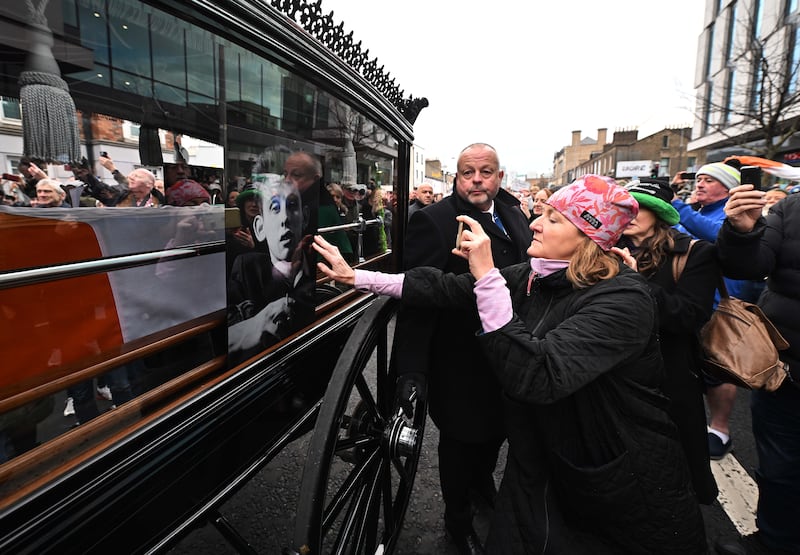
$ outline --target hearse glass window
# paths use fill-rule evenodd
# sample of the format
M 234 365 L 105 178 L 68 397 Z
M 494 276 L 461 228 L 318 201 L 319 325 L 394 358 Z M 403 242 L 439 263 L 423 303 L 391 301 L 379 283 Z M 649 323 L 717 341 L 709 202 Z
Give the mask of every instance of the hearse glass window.
M 228 369 L 253 354 L 264 353 L 311 325 L 327 302 L 344 291 L 321 281 L 307 246 L 310 236 L 321 231 L 354 264 L 377 259 L 391 250 L 391 217 L 383 202 L 396 184 L 398 144 L 385 130 L 320 87 L 225 38 L 136 0 L 64 0 L 52 3 L 46 15 L 55 37 L 69 37 L 74 51 L 61 70 L 76 105 L 80 131 L 81 159 L 56 164 L 34 161 L 56 185 L 55 198 L 41 203 L 24 182 L 4 181 L 4 202 L 0 209 L 0 229 L 10 240 L 0 258 L 0 273 L 42 268 L 67 272 L 55 280 L 32 282 L 0 290 L 3 329 L 16 332 L 0 334 L 0 351 L 8 354 L 0 381 L 0 464 L 110 411 L 126 407 L 126 420 L 139 414 L 127 402 L 166 387 L 172 396 L 181 390 L 170 385 L 203 363 L 228 354 Z M 9 93 L 16 90 L 20 68 L 1 73 L 4 113 L 20 102 Z M 163 342 L 219 320 L 222 325 L 162 347 Z M 159 398 L 147 398 L 148 411 L 158 406 Z M 105 265 L 99 270 L 84 267 L 95 260 Z M 16 173 L 21 151 L 10 158 Z

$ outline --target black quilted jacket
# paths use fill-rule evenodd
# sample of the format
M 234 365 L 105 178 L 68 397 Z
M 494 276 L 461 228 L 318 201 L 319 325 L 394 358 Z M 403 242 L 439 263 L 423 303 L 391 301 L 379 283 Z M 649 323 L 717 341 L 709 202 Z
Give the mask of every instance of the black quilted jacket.
M 666 413 L 666 400 L 658 391 L 663 366 L 657 342 L 656 305 L 642 277 L 624 268 L 618 276 L 583 290 L 574 290 L 562 271 L 528 284 L 530 266 L 525 263 L 502 270 L 512 295 L 514 318 L 500 329 L 479 337 L 504 391 L 510 450 L 487 547 L 491 553 L 700 553 L 706 550 L 702 517 L 690 487 L 687 466 L 672 423 Z M 402 300 L 444 307 L 454 303 L 475 304 L 470 275 L 452 276 L 429 268 L 407 271 Z

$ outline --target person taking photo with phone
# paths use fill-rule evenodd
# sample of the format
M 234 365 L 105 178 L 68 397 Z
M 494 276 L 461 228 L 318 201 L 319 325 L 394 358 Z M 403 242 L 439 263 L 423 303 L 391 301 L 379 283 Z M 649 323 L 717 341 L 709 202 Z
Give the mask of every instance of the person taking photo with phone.
M 542 216 L 530 224 L 534 235 L 527 252 L 531 259 L 501 270 L 495 267 L 488 225 L 463 214 L 454 219 L 465 224 L 459 249 L 452 249 L 452 254 L 468 261 L 469 273 L 454 275 L 429 267 L 412 269 L 399 276 L 352 269 L 329 243 L 316 236 L 314 247 L 327 261 L 317 266 L 327 277 L 363 290 L 398 297 L 403 304 L 444 309 L 456 307 L 478 314 L 477 326 L 463 333 L 462 342 L 474 338 L 489 364 L 481 370 L 496 377 L 501 386 L 509 446 L 508 457 L 485 549 L 492 554 L 571 553 L 707 553 L 702 515 L 690 483 L 686 460 L 661 390 L 662 359 L 658 343 L 657 305 L 643 276 L 624 266 L 611 249 L 640 208 L 637 201 L 611 178 L 589 174 L 552 194 Z
M 797 316 L 800 311 L 800 195 L 791 195 L 774 205 L 766 217 L 762 215 L 766 194 L 744 184 L 733 189 L 725 209 L 726 219 L 721 227 L 717 241 L 719 259 L 726 274 L 739 278 L 756 279 L 768 276 L 766 289 L 757 303 L 790 345 L 788 349 L 778 352 L 788 376 L 776 391 L 752 390 L 751 397 L 752 428 L 758 456 L 756 479 L 758 487 L 758 503 L 756 513 L 757 533 L 744 537 L 741 544 L 717 546 L 717 552 L 727 554 L 754 553 L 800 553 L 800 530 L 797 517 L 800 504 L 800 320 Z

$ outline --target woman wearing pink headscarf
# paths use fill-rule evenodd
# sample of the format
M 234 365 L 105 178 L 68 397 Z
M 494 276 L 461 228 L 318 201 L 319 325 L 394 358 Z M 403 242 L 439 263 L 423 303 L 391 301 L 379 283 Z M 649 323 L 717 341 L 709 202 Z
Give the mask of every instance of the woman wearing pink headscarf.
M 639 210 L 637 201 L 610 178 L 588 175 L 550 196 L 541 216 L 530 225 L 535 234 L 528 252 L 531 261 L 500 270 L 493 267 L 489 238 L 476 221 L 464 215 L 456 218 L 467 226 L 454 253 L 468 259 L 471 273 L 457 276 L 422 267 L 396 276 L 351 269 L 331 246 L 318 237 L 314 246 L 330 265 L 319 264 L 319 269 L 331 278 L 359 289 L 400 297 L 404 303 L 432 306 L 474 305 L 481 319 L 480 339 L 503 389 L 510 452 L 486 546 L 488 553 L 705 553 L 707 549 L 701 512 L 692 491 L 686 461 L 659 385 L 663 369 L 657 336 L 656 304 L 642 276 L 624 266 L 610 250 Z

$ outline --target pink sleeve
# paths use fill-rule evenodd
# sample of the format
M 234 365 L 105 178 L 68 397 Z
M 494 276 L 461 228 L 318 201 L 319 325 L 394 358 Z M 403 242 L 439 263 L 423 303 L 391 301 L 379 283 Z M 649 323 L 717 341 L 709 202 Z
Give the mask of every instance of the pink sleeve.
M 393 274 L 355 269 L 355 288 L 361 291 L 365 291 L 389 296 L 393 298 L 400 298 L 402 295 L 402 290 L 404 278 L 404 274 Z
M 478 311 L 484 333 L 494 331 L 502 327 L 512 319 L 513 311 L 510 293 L 503 278 L 498 269 L 494 268 L 475 283 L 474 288 Z

